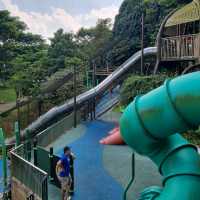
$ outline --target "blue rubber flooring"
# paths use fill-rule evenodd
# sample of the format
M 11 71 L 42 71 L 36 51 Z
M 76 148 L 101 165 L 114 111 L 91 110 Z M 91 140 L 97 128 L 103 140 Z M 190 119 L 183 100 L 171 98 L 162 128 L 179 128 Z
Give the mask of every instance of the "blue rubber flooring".
M 73 200 L 122 200 L 123 189 L 121 185 L 117 183 L 115 179 L 108 174 L 103 165 L 103 146 L 99 144 L 99 140 L 103 137 L 107 135 L 108 131 L 115 127 L 113 123 L 98 121 L 93 121 L 85 124 L 87 128 L 84 136 L 69 145 L 72 149 L 76 156 L 75 165 L 75 192 Z M 62 154 L 62 149 L 57 152 L 57 156 Z

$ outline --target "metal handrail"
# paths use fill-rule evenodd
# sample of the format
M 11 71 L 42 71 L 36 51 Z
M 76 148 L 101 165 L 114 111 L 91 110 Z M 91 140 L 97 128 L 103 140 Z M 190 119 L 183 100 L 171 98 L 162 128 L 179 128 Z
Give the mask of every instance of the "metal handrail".
M 11 168 L 11 176 L 13 180 L 15 179 L 21 183 L 32 191 L 34 195 L 38 196 L 43 200 L 48 200 L 48 192 L 47 194 L 48 188 L 48 183 L 47 185 L 48 178 L 48 174 L 30 162 L 25 159 L 24 148 L 25 148 L 23 143 L 16 148 L 10 152 L 12 165 Z M 29 173 L 28 177 L 27 178 L 26 174 Z
M 170 37 L 163 38 L 161 39 L 162 43 L 161 50 L 161 57 L 163 60 L 174 59 L 192 59 L 199 58 L 200 56 L 200 47 L 199 43 L 200 39 L 200 34 L 192 34 L 190 35 L 186 35 Z
M 177 38 L 178 39 L 182 37 L 187 37 L 200 36 L 200 33 L 195 34 L 183 35 L 176 36 L 164 37 L 160 39 L 164 40 L 167 39 L 165 40 L 169 39 L 173 39 L 172 40 Z

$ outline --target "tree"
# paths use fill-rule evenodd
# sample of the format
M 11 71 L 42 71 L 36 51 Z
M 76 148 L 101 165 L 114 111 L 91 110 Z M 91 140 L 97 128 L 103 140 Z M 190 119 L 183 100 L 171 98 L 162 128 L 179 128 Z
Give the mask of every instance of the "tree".
M 43 82 L 46 78 L 46 76 L 48 68 L 44 66 L 47 61 L 47 50 L 41 45 L 36 47 L 29 46 L 23 53 L 16 56 L 12 61 L 13 69 L 15 73 L 14 72 L 12 76 L 10 82 L 12 82 L 18 94 L 20 90 L 20 93 L 24 96 L 37 96 L 40 91 L 39 89 L 40 87 L 41 82 Z
M 41 62 L 40 62 L 44 57 L 44 52 L 46 48 L 44 41 L 41 36 L 30 33 L 25 32 L 26 28 L 27 28 L 25 24 L 18 19 L 20 18 L 10 16 L 10 13 L 7 11 L 0 11 L 0 80 L 4 82 L 8 81 L 11 78 L 15 79 L 11 83 L 16 83 L 15 88 L 19 88 L 19 81 L 21 86 L 31 89 L 30 85 L 23 79 L 26 77 L 28 82 L 30 81 L 34 82 L 34 75 L 33 71 L 39 71 L 36 68 L 36 62 L 37 64 L 37 68 L 40 68 Z M 28 78 L 28 73 L 30 75 Z M 22 90 L 25 91 L 25 89 Z
M 0 43 L 4 43 L 9 40 L 18 40 L 18 38 L 23 32 L 26 28 L 26 27 L 25 23 L 21 22 L 18 17 L 11 17 L 9 11 L 5 10 L 1 10 L 3 11 L 0 11 Z
M 111 19 L 107 18 L 109 19 L 99 19 L 95 27 L 94 27 L 87 29 L 82 27 L 76 35 L 76 40 L 78 44 L 80 55 L 84 61 L 85 59 L 89 65 L 91 62 L 99 57 L 103 57 L 102 58 L 98 64 L 99 66 L 104 65 L 105 60 L 106 56 L 106 51 L 107 45 L 111 37 L 112 33 L 111 29 L 112 25 L 111 23 Z
M 65 68 L 65 58 L 67 57 L 71 57 L 75 55 L 77 51 L 77 48 L 76 43 L 74 39 L 74 35 L 71 33 L 64 33 L 63 29 L 59 29 L 54 35 L 54 37 L 50 39 L 51 43 L 51 44 L 48 50 L 48 55 L 49 63 L 48 61 L 49 69 L 49 74 L 51 74 L 62 68 Z

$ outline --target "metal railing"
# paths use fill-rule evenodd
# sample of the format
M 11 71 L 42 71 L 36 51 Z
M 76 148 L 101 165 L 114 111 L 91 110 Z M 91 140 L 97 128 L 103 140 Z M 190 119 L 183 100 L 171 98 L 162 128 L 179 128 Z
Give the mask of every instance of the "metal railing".
M 11 177 L 12 179 L 16 179 L 18 181 L 28 189 L 35 195 L 39 197 L 40 199 L 44 200 L 48 200 L 48 177 L 47 173 L 43 171 L 26 160 L 24 152 L 26 151 L 24 145 L 22 144 L 11 152 L 11 164 L 12 162 L 11 169 Z
M 177 60 L 196 59 L 200 57 L 200 34 L 194 34 L 192 35 L 188 35 L 178 36 L 172 37 L 162 38 L 161 47 L 161 60 Z
M 61 120 L 54 124 L 48 127 L 48 128 L 41 132 L 36 136 L 37 140 L 39 146 L 44 147 L 46 147 L 53 142 L 60 136 L 66 132 L 68 130 L 72 128 L 74 123 L 73 118 L 74 120 L 74 115 L 72 112 L 71 114 L 67 116 Z M 79 111 L 77 111 L 77 122 L 80 122 L 81 120 L 80 114 L 81 115 Z

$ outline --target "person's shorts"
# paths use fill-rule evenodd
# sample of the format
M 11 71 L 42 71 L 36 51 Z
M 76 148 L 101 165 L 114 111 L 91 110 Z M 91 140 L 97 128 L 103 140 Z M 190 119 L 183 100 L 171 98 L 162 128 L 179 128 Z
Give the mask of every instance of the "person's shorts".
M 69 192 L 70 188 L 70 186 L 71 182 L 70 177 L 62 177 L 58 176 L 58 178 L 61 184 L 61 189 L 66 191 Z

